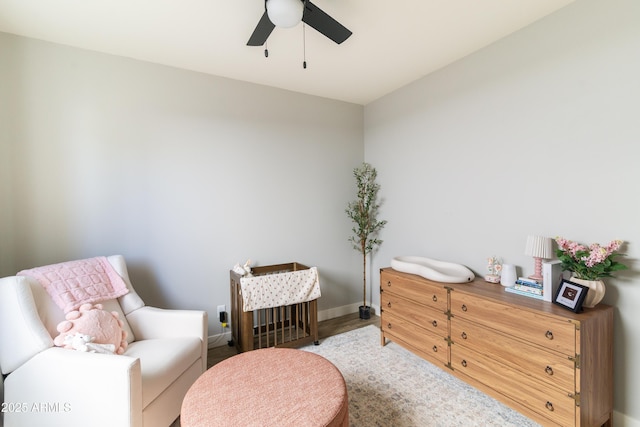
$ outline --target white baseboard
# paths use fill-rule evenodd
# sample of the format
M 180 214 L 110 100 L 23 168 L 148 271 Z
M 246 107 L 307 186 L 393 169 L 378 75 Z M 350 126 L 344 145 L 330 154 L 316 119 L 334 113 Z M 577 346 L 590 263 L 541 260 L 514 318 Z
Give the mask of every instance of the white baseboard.
M 210 349 L 216 347 L 221 347 L 227 345 L 232 338 L 232 334 L 229 328 L 229 331 L 222 333 L 208 336 L 208 340 L 207 347 Z
M 343 306 L 320 311 L 318 313 L 318 321 L 322 321 L 331 319 L 358 312 L 360 304 L 358 303 L 355 303 Z M 379 306 L 373 305 L 371 309 L 371 314 L 379 313 Z
M 347 305 L 319 311 L 318 314 L 318 321 L 322 321 L 331 319 L 358 312 L 360 304 L 357 303 Z M 208 338 L 208 348 L 212 348 L 227 345 L 228 341 L 232 338 L 230 330 L 221 334 L 211 335 Z M 372 305 L 371 310 L 372 314 L 380 313 L 379 306 Z
M 617 427 L 640 427 L 640 421 L 629 417 L 626 415 L 617 411 L 613 411 L 613 424 Z

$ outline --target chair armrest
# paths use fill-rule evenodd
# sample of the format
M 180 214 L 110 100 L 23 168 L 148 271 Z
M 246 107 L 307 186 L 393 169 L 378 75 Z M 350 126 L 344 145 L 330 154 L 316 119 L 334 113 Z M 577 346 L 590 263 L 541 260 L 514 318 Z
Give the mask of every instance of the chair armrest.
M 202 340 L 201 360 L 203 373 L 207 368 L 208 336 L 208 316 L 206 311 L 186 310 L 168 310 L 145 306 L 134 311 L 127 315 L 126 318 L 135 336 L 136 341 L 158 338 L 187 337 L 196 337 Z
M 140 360 L 126 356 L 89 353 L 55 347 L 40 352 L 5 378 L 5 403 L 14 405 L 14 409 L 20 405 L 19 410 L 5 413 L 5 425 L 77 425 L 142 427 L 142 386 Z
M 171 310 L 145 306 L 134 311 L 127 315 L 126 318 L 129 323 L 137 341 L 158 338 L 185 337 L 191 336 L 201 338 L 206 344 L 207 340 L 208 327 L 207 312 L 203 311 L 189 310 Z

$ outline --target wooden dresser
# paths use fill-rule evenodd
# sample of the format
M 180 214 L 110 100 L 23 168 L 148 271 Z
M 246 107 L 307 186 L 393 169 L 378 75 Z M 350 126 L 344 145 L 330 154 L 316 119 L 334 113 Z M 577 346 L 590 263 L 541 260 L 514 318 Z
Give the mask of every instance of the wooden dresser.
M 479 280 L 463 284 L 451 284 L 430 281 L 419 276 L 384 268 L 380 275 L 381 329 L 382 346 L 390 339 L 543 425 L 572 426 L 611 426 L 613 406 L 613 307 L 601 305 L 577 314 L 551 303 L 505 292 L 502 286 Z

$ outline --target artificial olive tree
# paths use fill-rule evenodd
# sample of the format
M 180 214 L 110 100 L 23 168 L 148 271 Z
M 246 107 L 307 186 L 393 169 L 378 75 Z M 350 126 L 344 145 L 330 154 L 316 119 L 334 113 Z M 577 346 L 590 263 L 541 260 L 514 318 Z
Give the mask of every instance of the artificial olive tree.
M 360 311 L 361 318 L 368 318 L 369 311 L 366 302 L 366 256 L 383 242 L 377 238 L 379 232 L 387 222 L 386 220 L 378 220 L 377 217 L 379 206 L 377 199 L 380 186 L 376 181 L 377 173 L 376 169 L 369 164 L 365 162 L 359 167 L 354 169 L 353 173 L 356 180 L 357 190 L 357 199 L 349 203 L 345 211 L 349 217 L 355 224 L 352 229 L 354 234 L 348 239 L 353 244 L 353 248 L 361 253 L 363 257 L 363 306 Z M 364 317 L 362 312 L 366 313 Z

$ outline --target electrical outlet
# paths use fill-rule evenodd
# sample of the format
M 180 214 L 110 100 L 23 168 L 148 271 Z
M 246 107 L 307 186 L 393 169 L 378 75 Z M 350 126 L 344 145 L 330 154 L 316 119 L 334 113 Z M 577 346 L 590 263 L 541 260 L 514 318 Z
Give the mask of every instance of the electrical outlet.
M 226 312 L 226 306 L 224 305 L 218 305 L 217 308 L 217 318 L 220 319 L 220 313 L 222 312 Z

